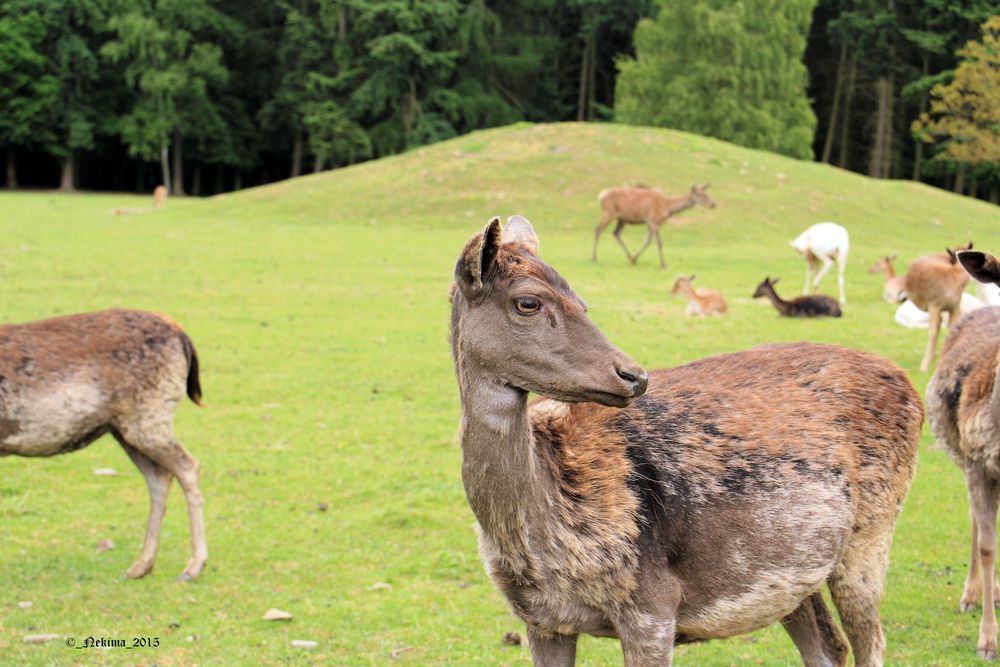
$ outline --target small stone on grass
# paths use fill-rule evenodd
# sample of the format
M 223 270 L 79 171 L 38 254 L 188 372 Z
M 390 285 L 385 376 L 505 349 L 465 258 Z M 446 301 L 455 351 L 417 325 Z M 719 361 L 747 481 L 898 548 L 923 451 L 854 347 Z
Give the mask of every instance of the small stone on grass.
M 310 640 L 300 640 L 296 639 L 291 642 L 292 646 L 299 648 L 311 649 L 318 647 L 318 642 Z
M 40 634 L 34 634 L 26 635 L 24 638 L 25 643 L 34 644 L 38 644 L 47 642 L 61 638 L 61 635 L 52 633 L 42 633 Z
M 510 646 L 520 646 L 522 643 L 522 639 L 518 632 L 508 632 L 503 635 L 502 640 L 502 644 Z
M 112 468 L 97 468 L 92 471 L 95 476 L 117 476 L 118 472 Z
M 293 614 L 276 608 L 271 608 L 266 611 L 262 617 L 263 620 L 273 621 L 290 620 L 293 618 Z

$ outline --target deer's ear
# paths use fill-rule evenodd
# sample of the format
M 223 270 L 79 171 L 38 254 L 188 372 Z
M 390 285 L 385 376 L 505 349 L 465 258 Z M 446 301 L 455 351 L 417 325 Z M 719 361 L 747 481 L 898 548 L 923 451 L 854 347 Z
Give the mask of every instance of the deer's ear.
M 525 218 L 519 215 L 513 215 L 508 218 L 502 234 L 502 242 L 507 243 L 509 242 L 521 244 L 536 256 L 540 256 L 539 249 L 539 241 L 531 223 Z
M 495 261 L 501 241 L 500 221 L 499 217 L 493 217 L 482 232 L 471 238 L 466 244 L 456 264 L 455 271 L 455 279 L 459 288 L 467 298 L 472 298 L 479 294 L 483 287 L 483 279 Z
M 978 281 L 984 283 L 996 283 L 1000 284 L 1000 263 L 994 255 L 985 252 L 969 250 L 964 250 L 957 253 L 957 258 L 969 274 Z
M 897 259 L 898 255 L 899 254 L 892 254 L 892 255 L 888 257 L 889 262 L 890 261 L 893 261 Z

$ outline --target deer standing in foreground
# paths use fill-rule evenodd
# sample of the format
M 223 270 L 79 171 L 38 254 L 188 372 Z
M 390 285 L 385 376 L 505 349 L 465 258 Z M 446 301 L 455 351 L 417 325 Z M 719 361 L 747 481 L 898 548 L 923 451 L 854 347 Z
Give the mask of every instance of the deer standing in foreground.
M 771 279 L 767 276 L 756 288 L 753 298 L 767 297 L 781 316 L 797 318 L 810 318 L 827 316 L 836 317 L 841 317 L 842 313 L 839 305 L 836 300 L 829 296 L 816 294 L 799 296 L 787 301 L 783 299 L 776 293 L 774 286 L 779 282 L 779 278 Z
M 649 374 L 611 343 L 587 317 L 585 302 L 537 254 L 538 243 L 529 223 L 516 215 L 502 232 L 498 218 L 469 240 L 456 263 L 452 292 L 451 341 L 461 400 L 462 481 L 478 523 L 480 552 L 491 577 L 526 627 L 535 666 L 573 666 L 579 633 L 619 638 L 628 667 L 670 666 L 674 643 L 737 636 L 780 620 L 808 665 L 846 665 L 847 646 L 819 590 L 827 582 L 859 667 L 882 666 L 885 642 L 878 615 L 894 524 L 914 472 L 923 413 L 920 400 L 901 369 L 874 355 L 826 345 L 803 343 L 764 346 Z M 543 397 L 528 404 L 529 391 Z
M 597 243 L 604 229 L 613 221 L 617 221 L 614 236 L 623 249 L 630 262 L 634 264 L 655 236 L 661 268 L 665 268 L 660 231 L 661 226 L 672 216 L 697 204 L 713 209 L 717 204 L 705 193 L 711 183 L 700 186 L 694 184 L 686 195 L 679 197 L 669 197 L 659 189 L 640 186 L 618 186 L 601 191 L 598 196 L 602 211 L 601 220 L 595 231 L 592 260 L 597 262 Z M 647 231 L 645 241 L 636 253 L 632 255 L 621 236 L 622 229 L 628 224 L 645 224 Z
M 909 266 L 903 282 L 903 295 L 921 309 L 929 313 L 928 343 L 920 367 L 920 372 L 926 372 L 935 356 L 937 340 L 942 322 L 942 314 L 947 313 L 949 323 L 958 322 L 964 290 L 970 276 L 958 262 L 955 251 L 947 248 L 947 254 L 937 253 L 923 256 L 913 261 Z M 970 244 L 965 249 L 972 249 Z
M 946 339 L 939 364 L 927 387 L 926 398 L 928 421 L 938 441 L 965 473 L 970 504 L 971 526 L 971 548 L 970 565 L 959 606 L 962 613 L 979 604 L 983 606 L 976 652 L 980 658 L 991 660 L 997 658 L 997 626 L 995 605 L 1000 597 L 995 571 L 997 549 L 996 532 L 997 508 L 1000 501 L 1000 387 L 998 383 L 998 361 L 1000 357 L 1000 307 L 984 307 L 962 317 Z M 957 259 L 974 278 L 983 283 L 1000 284 L 1000 263 L 992 254 L 968 250 L 958 252 Z
M 153 570 L 171 479 L 177 478 L 187 501 L 193 555 L 180 578 L 193 579 L 204 569 L 207 554 L 198 463 L 173 436 L 173 416 L 185 393 L 199 406 L 201 393 L 197 357 L 191 340 L 176 323 L 163 315 L 133 310 L 108 310 L 19 324 L 0 325 L 0 456 L 47 457 L 79 450 L 105 434 L 112 433 L 144 477 L 150 494 L 150 513 L 141 555 L 125 574 L 130 578 L 142 577 Z
M 832 222 L 816 223 L 805 230 L 795 239 L 788 243 L 803 256 L 807 263 L 805 286 L 802 293 L 808 295 L 811 289 L 818 289 L 821 280 L 835 262 L 838 268 L 839 301 L 846 304 L 844 285 L 844 275 L 849 247 L 849 237 L 846 228 Z
M 689 316 L 708 316 L 718 314 L 726 314 L 728 307 L 722 295 L 717 291 L 703 287 L 695 288 L 692 283 L 696 276 L 692 275 L 688 277 L 678 277 L 675 282 L 671 291 L 672 297 L 682 293 L 689 301 L 684 313 Z

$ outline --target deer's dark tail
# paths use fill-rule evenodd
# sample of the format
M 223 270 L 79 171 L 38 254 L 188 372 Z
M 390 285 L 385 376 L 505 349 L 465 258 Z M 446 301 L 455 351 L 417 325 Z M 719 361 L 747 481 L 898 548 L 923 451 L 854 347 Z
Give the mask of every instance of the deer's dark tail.
M 203 405 L 201 401 L 202 393 L 199 377 L 199 364 L 197 355 L 192 340 L 182 331 L 180 335 L 182 345 L 189 364 L 189 368 L 186 383 L 187 394 L 192 401 L 199 406 Z

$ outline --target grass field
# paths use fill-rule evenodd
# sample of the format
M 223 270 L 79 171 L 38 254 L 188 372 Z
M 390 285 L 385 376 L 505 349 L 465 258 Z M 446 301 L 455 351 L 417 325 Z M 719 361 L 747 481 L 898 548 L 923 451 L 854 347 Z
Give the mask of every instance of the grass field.
M 179 437 L 202 463 L 210 557 L 204 576 L 189 585 L 175 581 L 190 553 L 182 493 L 172 489 L 156 570 L 141 581 L 120 578 L 138 554 L 146 519 L 147 493 L 141 477 L 112 438 L 104 438 L 80 453 L 49 459 L 0 458 L 0 664 L 311 665 L 525 665 L 528 648 L 501 645 L 505 631 L 523 631 L 483 572 L 460 479 L 457 393 L 447 338 L 447 293 L 457 252 L 492 214 L 522 213 L 534 221 L 544 255 L 589 303 L 591 316 L 612 341 L 649 369 L 770 341 L 812 340 L 874 351 L 905 367 L 921 395 L 930 375 L 917 372 L 927 332 L 898 328 L 880 297 L 882 280 L 865 272 L 879 254 L 899 252 L 901 262 L 972 239 L 980 248 L 1000 250 L 1000 209 L 910 182 L 887 182 L 675 132 L 618 126 L 568 124 L 512 127 L 479 133 L 376 162 L 207 200 L 171 200 L 162 212 L 115 217 L 112 207 L 147 205 L 144 197 L 36 193 L 0 194 L 0 322 L 22 321 L 113 306 L 167 311 L 187 329 L 199 351 L 206 408 L 184 404 L 176 419 Z M 957 613 L 968 548 L 965 490 L 961 475 L 925 432 L 917 477 L 898 525 L 883 611 L 889 665 L 974 665 L 979 613 Z M 653 247 L 632 267 L 607 232 L 596 265 L 589 260 L 599 189 L 639 181 L 679 192 L 695 181 L 711 181 L 716 210 L 693 209 L 663 231 L 668 269 L 659 270 Z M 779 293 L 798 294 L 806 266 L 786 243 L 809 224 L 828 219 L 842 222 L 852 233 L 845 314 L 841 320 L 787 321 L 751 293 L 765 275 L 784 277 Z M 677 649 L 678 665 L 796 665 L 799 656 L 780 627 L 747 636 Z M 700 321 L 683 318 L 684 303 L 667 293 L 681 271 L 726 294 L 730 316 Z M 62 641 L 27 646 L 22 636 L 43 631 L 82 639 L 159 637 L 157 649 L 68 649 Z M 578 665 L 621 664 L 617 641 L 583 639 Z M 259 620 L 269 606 L 295 614 L 290 624 Z M 292 638 L 318 641 L 312 651 L 291 647 Z M 115 467 L 117 477 L 93 476 L 98 467 Z M 113 539 L 116 549 L 98 553 L 95 545 Z M 836 294 L 835 276 L 827 276 L 823 291 Z M 626 236 L 634 246 L 643 234 L 633 227 Z

